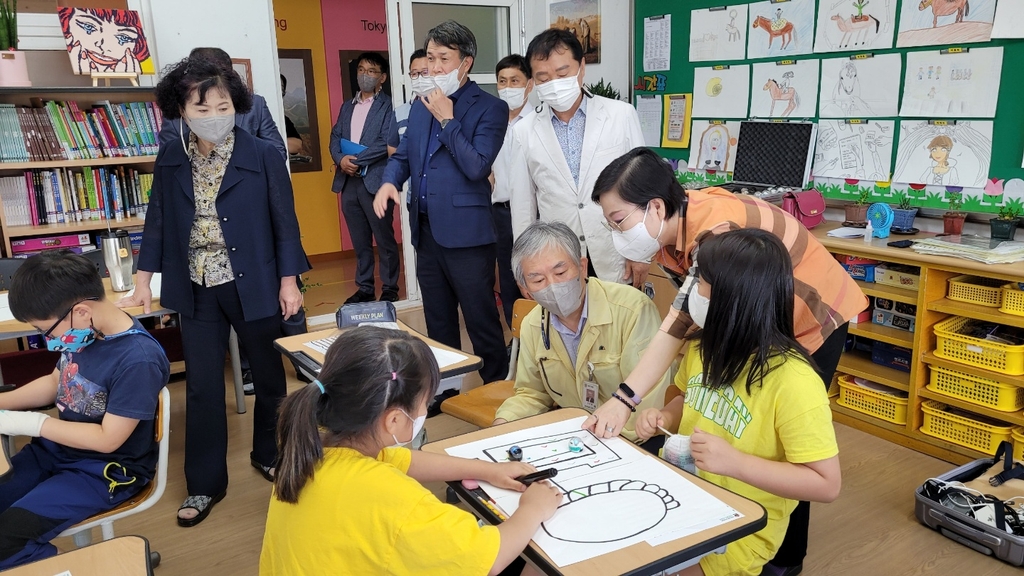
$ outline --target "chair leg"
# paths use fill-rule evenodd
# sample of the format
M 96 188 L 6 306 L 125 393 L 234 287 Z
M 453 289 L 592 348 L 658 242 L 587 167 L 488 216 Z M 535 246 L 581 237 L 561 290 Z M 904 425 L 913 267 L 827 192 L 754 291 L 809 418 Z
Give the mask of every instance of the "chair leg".
M 229 338 L 229 352 L 231 360 L 233 378 L 236 400 L 236 409 L 237 413 L 242 414 L 246 413 L 246 408 L 242 374 L 237 333 L 231 328 Z
M 77 548 L 79 548 L 90 545 L 92 542 L 92 537 L 91 530 L 85 530 L 75 533 L 72 537 Z
M 107 522 L 102 524 L 101 525 L 102 540 L 106 541 L 114 538 L 113 522 Z
M 160 565 L 161 559 L 159 552 L 151 551 L 150 554 L 150 567 L 154 569 Z

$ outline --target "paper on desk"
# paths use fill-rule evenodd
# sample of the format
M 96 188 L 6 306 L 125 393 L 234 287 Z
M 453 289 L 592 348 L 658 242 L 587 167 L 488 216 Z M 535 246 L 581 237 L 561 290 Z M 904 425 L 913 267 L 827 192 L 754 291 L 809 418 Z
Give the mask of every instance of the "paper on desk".
M 438 348 L 434 346 L 429 346 L 434 355 L 440 369 L 443 370 L 447 367 L 456 364 L 465 360 L 469 357 L 459 353 Z
M 831 237 L 844 238 L 862 238 L 865 234 L 865 229 L 852 227 L 840 227 L 828 232 L 827 235 Z
M 8 295 L 7 291 L 0 294 L 0 321 L 10 321 L 15 319 L 10 309 L 9 304 Z
M 162 273 L 154 273 L 151 279 L 150 284 L 151 293 L 153 298 L 159 298 L 161 293 Z M 125 294 L 126 297 L 134 295 L 135 291 L 135 288 L 133 288 Z

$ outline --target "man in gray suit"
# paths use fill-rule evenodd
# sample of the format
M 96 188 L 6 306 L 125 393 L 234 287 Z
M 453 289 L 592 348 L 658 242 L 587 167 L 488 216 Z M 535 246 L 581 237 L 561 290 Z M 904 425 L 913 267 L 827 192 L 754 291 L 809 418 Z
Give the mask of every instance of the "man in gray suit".
M 379 272 L 383 286 L 380 301 L 398 301 L 399 254 L 393 228 L 394 204 L 390 205 L 384 217 L 378 219 L 373 210 L 374 195 L 380 185 L 388 157 L 387 139 L 395 120 L 390 96 L 381 91 L 389 70 L 387 61 L 378 53 L 367 52 L 358 56 L 357 73 L 358 92 L 355 97 L 343 104 L 331 133 L 330 152 L 337 167 L 332 188 L 334 192 L 342 194 L 342 210 L 357 257 L 356 283 L 358 290 L 344 303 L 355 303 L 375 300 L 374 257 L 373 240 L 376 240 L 380 257 Z M 360 146 L 361 152 L 343 153 L 343 139 Z

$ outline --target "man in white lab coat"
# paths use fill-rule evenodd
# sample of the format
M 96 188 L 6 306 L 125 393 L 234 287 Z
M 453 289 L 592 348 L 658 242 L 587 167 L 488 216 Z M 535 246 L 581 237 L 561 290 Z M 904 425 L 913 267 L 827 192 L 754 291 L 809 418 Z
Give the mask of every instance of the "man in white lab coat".
M 629 281 L 639 289 L 646 278 L 650 262 L 625 261 L 614 248 L 611 235 L 600 207 L 591 201 L 591 191 L 601 171 L 614 160 L 644 142 L 637 113 L 628 103 L 592 95 L 582 89 L 585 73 L 583 48 L 575 35 L 565 30 L 547 29 L 531 41 L 526 56 L 530 64 L 534 88 L 543 104 L 534 114 L 515 124 L 511 145 L 510 200 L 514 235 L 518 236 L 535 219 L 565 222 L 578 237 L 592 265 L 592 273 L 606 281 Z

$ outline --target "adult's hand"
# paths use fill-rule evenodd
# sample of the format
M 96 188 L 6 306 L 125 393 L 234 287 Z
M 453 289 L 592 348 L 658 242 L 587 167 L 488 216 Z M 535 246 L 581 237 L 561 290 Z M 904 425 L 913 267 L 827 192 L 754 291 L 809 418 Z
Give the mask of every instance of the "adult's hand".
M 350 176 L 355 176 L 359 169 L 359 166 L 354 163 L 355 156 L 351 155 L 343 156 L 339 162 L 339 166 L 341 170 Z
M 622 430 L 631 413 L 625 405 L 617 400 L 612 399 L 599 406 L 584 422 L 581 428 L 590 431 L 600 438 L 609 438 L 617 436 Z
M 622 279 L 630 281 L 635 288 L 642 289 L 648 275 L 650 267 L 650 263 L 638 262 L 627 260 L 625 262 L 625 272 Z
M 399 202 L 399 193 L 396 187 L 392 184 L 388 183 L 383 183 L 377 192 L 373 204 L 374 212 L 379 218 L 383 218 L 386 214 L 388 206 L 388 201 Z
M 152 293 L 148 281 L 144 284 L 137 280 L 135 289 L 132 295 L 121 298 L 116 304 L 119 308 L 126 308 L 142 306 L 146 314 L 151 313 L 152 297 Z
M 450 119 L 454 118 L 453 110 L 454 106 L 452 100 L 447 96 L 438 88 L 434 88 L 424 99 L 424 104 L 438 122 L 446 119 Z
M 294 276 L 289 276 L 281 278 L 281 284 L 279 294 L 279 302 L 282 312 L 284 320 L 288 320 L 292 316 L 298 313 L 301 308 L 303 301 L 303 297 L 301 292 L 298 287 Z

